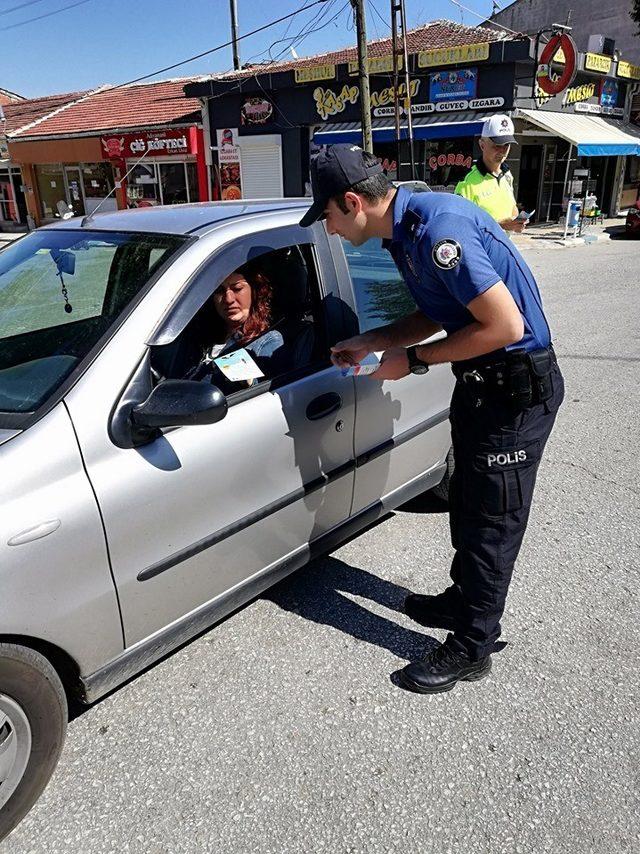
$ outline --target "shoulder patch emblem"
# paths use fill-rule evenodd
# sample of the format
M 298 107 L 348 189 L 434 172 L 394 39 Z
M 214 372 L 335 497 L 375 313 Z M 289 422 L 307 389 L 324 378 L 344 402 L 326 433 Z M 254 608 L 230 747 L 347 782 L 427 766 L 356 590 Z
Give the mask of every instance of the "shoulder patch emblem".
M 460 245 L 458 242 L 452 239 L 444 239 L 439 241 L 433 246 L 432 255 L 432 259 L 436 266 L 442 269 L 448 270 L 453 268 L 459 263 L 462 253 Z

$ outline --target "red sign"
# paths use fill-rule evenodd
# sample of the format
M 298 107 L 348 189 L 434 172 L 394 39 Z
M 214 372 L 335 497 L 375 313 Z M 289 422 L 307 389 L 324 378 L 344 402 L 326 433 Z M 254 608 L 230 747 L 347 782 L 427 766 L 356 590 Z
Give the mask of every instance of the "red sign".
M 191 141 L 188 128 L 173 130 L 153 131 L 143 131 L 132 134 L 119 134 L 107 137 L 101 137 L 101 142 L 103 154 L 106 158 L 118 158 L 139 159 L 144 153 L 148 157 L 157 157 L 186 155 L 192 153 Z
M 264 124 L 269 120 L 273 112 L 273 105 L 265 98 L 253 97 L 245 100 L 241 108 L 241 124 L 245 125 L 252 124 Z
M 472 165 L 472 157 L 459 153 L 449 153 L 430 157 L 428 162 L 431 170 L 446 166 L 463 166 L 468 169 L 470 169 Z
M 571 36 L 565 33 L 555 33 L 546 45 L 540 57 L 536 73 L 536 81 L 544 93 L 551 95 L 558 94 L 571 84 L 575 78 L 577 65 L 577 51 L 575 43 Z M 551 65 L 554 58 L 560 49 L 564 56 L 564 69 L 559 76 L 551 75 Z

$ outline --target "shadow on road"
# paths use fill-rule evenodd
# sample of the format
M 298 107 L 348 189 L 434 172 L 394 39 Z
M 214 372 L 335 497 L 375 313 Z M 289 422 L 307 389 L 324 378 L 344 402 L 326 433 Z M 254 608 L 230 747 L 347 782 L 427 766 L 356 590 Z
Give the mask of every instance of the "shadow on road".
M 308 567 L 265 593 L 263 597 L 282 608 L 319 624 L 330 626 L 351 636 L 357 640 L 376 645 L 405 660 L 416 660 L 440 643 L 432 637 L 403 627 L 392 620 L 378 615 L 352 600 L 349 596 L 362 597 L 399 613 L 403 613 L 403 602 L 409 590 L 333 557 L 317 559 Z

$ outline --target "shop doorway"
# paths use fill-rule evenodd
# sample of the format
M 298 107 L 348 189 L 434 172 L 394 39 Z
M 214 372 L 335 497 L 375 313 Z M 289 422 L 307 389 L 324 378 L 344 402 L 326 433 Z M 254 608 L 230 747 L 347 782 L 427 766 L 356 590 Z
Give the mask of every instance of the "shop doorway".
M 28 213 L 25 196 L 24 194 L 21 174 L 13 173 L 12 178 L 12 185 L 17 208 L 18 220 L 19 223 L 24 224 L 27 222 L 27 213 Z
M 75 216 L 84 216 L 86 212 L 85 207 L 82 172 L 78 167 L 65 167 L 64 172 L 67 201 Z
M 533 220 L 537 222 L 541 217 L 543 212 L 539 208 L 539 201 L 545 145 L 541 144 L 522 145 L 517 197 L 517 202 L 528 212 L 535 210 Z

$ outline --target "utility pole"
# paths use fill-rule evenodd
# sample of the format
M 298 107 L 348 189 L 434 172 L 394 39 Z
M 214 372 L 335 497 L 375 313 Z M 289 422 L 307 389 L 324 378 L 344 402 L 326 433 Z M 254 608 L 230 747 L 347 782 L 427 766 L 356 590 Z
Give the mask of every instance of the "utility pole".
M 230 0 L 231 26 L 232 40 L 233 62 L 234 70 L 240 70 L 240 61 L 238 47 L 238 31 L 237 8 L 237 0 Z
M 370 91 L 368 65 L 368 58 L 364 0 L 350 0 L 355 15 L 357 35 L 359 83 L 361 104 L 361 116 L 363 147 L 366 151 L 373 152 L 373 144 L 370 105 Z
M 406 20 L 404 0 L 391 0 L 392 43 L 393 59 L 395 123 L 397 146 L 397 177 L 400 179 L 401 153 L 400 99 L 399 94 L 400 76 L 399 59 L 402 58 L 405 93 L 404 101 L 407 118 L 407 129 L 411 170 L 411 180 L 415 179 L 416 174 L 415 165 L 413 128 L 411 110 L 411 96 L 406 35 Z

